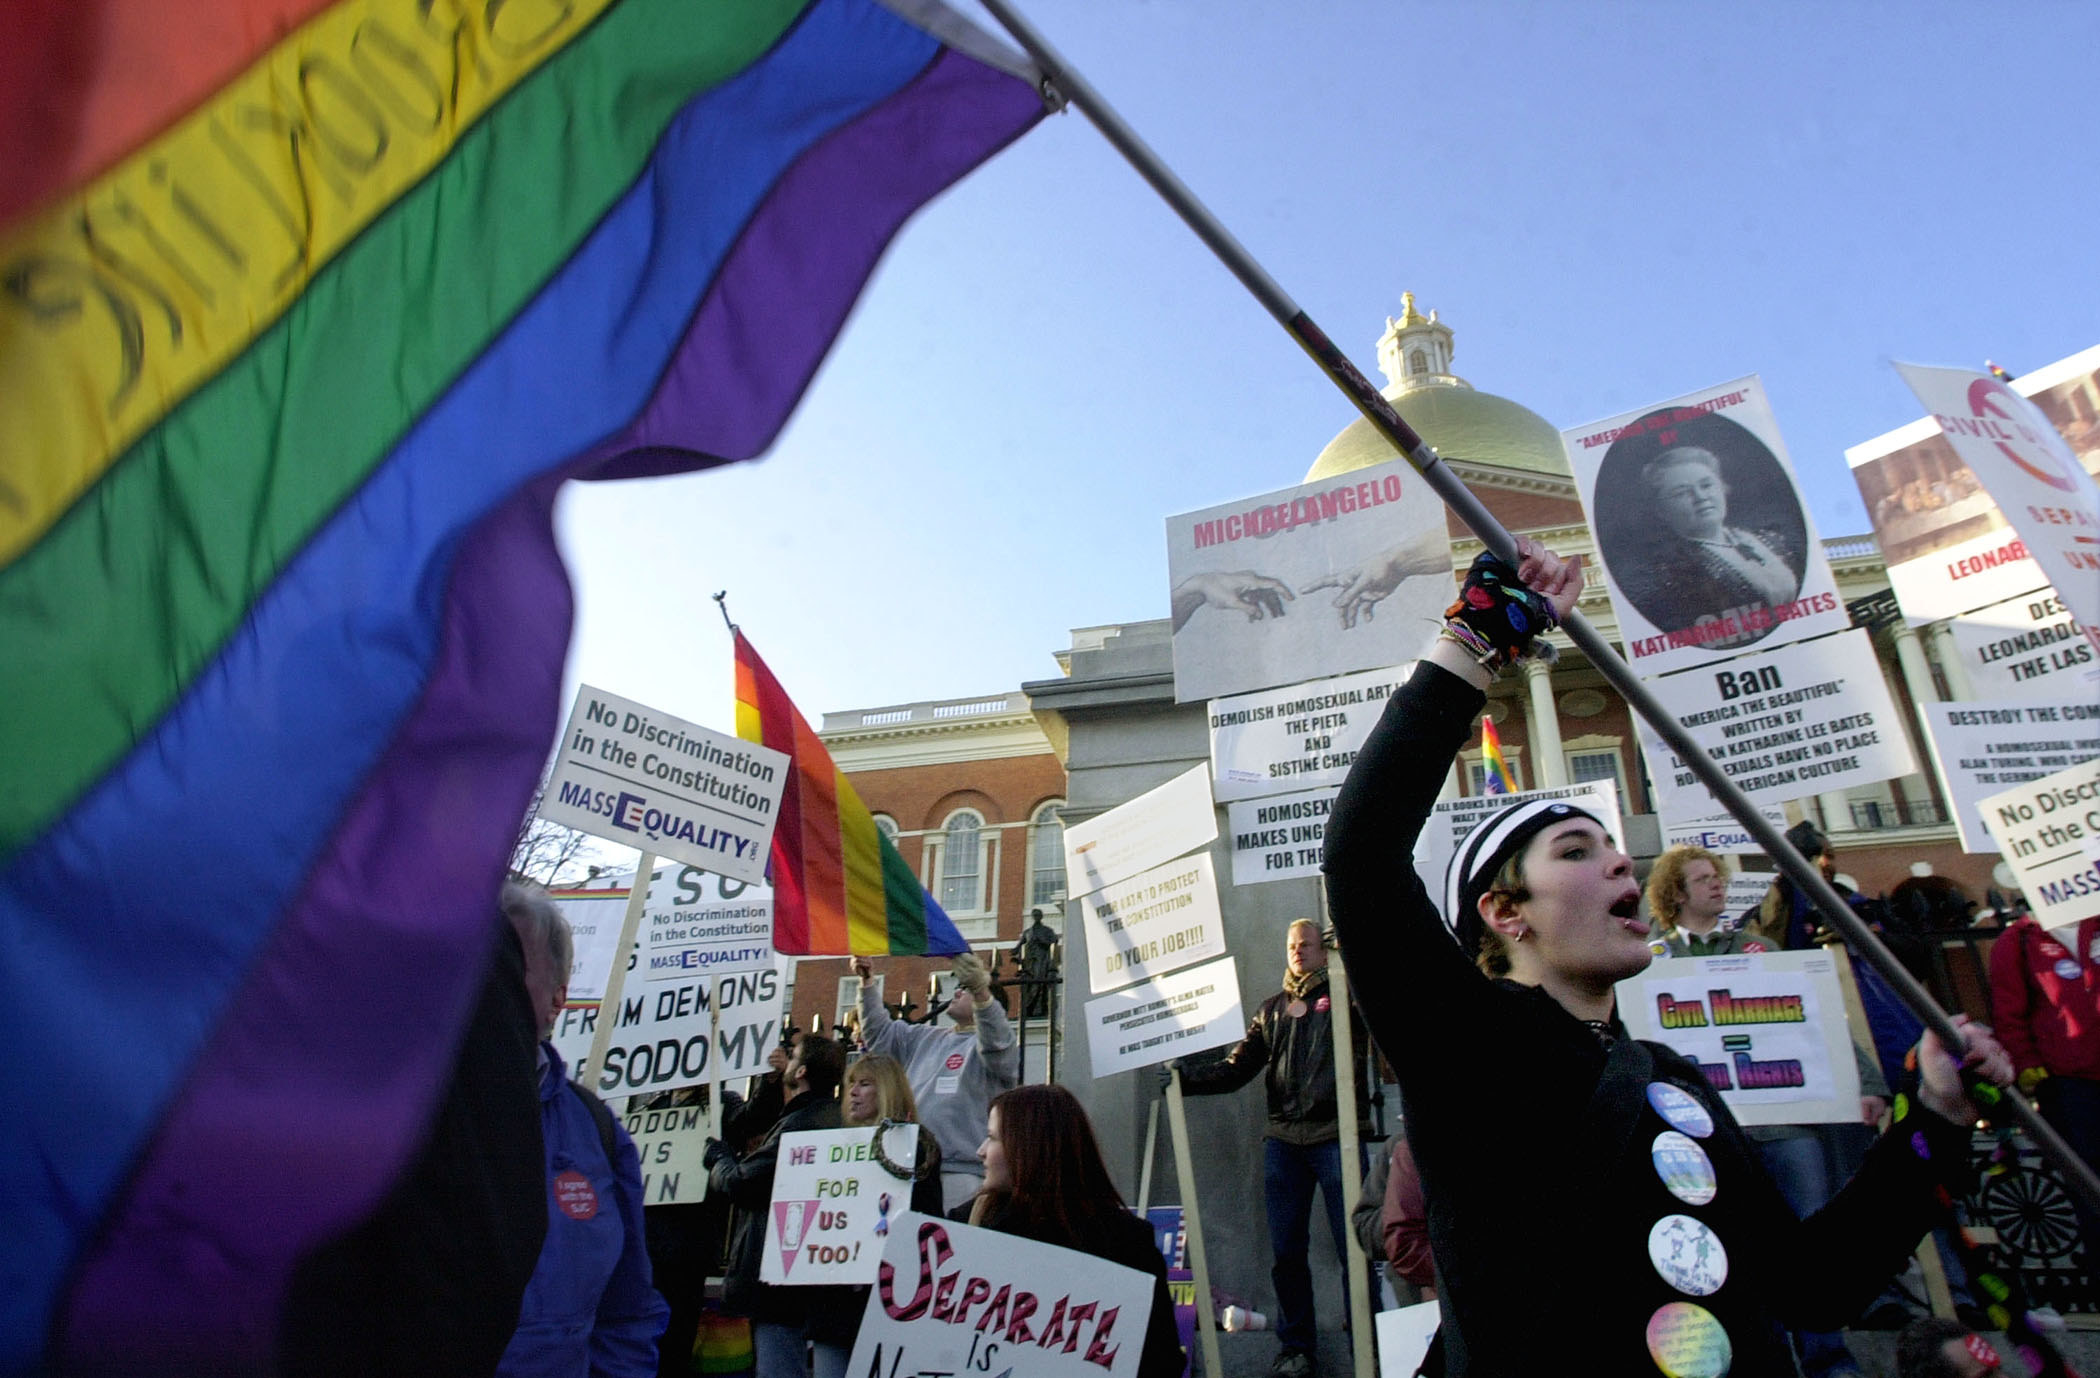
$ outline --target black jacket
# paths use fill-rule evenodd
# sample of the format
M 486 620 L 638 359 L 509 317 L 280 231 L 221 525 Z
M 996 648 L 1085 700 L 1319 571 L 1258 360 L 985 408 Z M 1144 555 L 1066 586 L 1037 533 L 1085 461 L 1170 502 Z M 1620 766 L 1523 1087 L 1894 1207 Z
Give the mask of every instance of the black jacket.
M 1325 1143 L 1339 1137 L 1332 1017 L 1328 987 L 1324 979 L 1305 993 L 1306 1015 L 1294 1018 L 1288 1010 L 1292 997 L 1282 991 L 1262 1003 L 1251 1020 L 1245 1036 L 1218 1059 L 1191 1059 L 1181 1064 L 1184 1092 L 1198 1096 L 1236 1091 L 1264 1072 L 1269 1137 L 1297 1144 Z M 1361 1127 L 1368 1117 L 1366 1077 L 1357 1078 L 1358 1117 Z M 1367 1043 L 1363 1021 L 1359 1015 L 1351 1022 L 1359 1064 Z
M 761 1321 L 784 1323 L 803 1321 L 826 1308 L 846 1304 L 848 1288 L 836 1286 L 784 1287 L 761 1283 L 760 1272 L 774 1178 L 783 1134 L 841 1128 L 843 1121 L 837 1097 L 806 1092 L 787 1102 L 780 1118 L 748 1155 L 717 1157 L 709 1171 L 709 1193 L 724 1195 L 732 1204 L 732 1224 L 722 1303 L 726 1311 Z
M 1936 1221 L 1935 1188 L 1958 1192 L 1966 1171 L 1968 1132 L 1917 1106 L 1872 1148 L 1861 1171 L 1822 1211 L 1798 1221 L 1763 1169 L 1759 1155 L 1698 1069 L 1664 1046 L 1620 1037 L 1610 1048 L 1541 989 L 1487 978 L 1462 954 L 1415 874 L 1410 850 L 1485 697 L 1440 667 L 1422 664 L 1392 700 L 1338 795 L 1325 839 L 1330 908 L 1353 971 L 1380 975 L 1363 986 L 1364 1012 L 1401 1081 L 1408 1136 L 1424 1180 L 1450 1375 L 1526 1375 L 1567 1371 L 1574 1356 L 1583 1372 L 1654 1373 L 1645 1334 L 1665 1305 L 1700 1306 L 1720 1324 L 1733 1353 L 1732 1378 L 1794 1374 L 1781 1329 L 1832 1330 L 1851 1321 Z M 1715 1194 L 1694 1205 L 1667 1190 L 1651 1154 L 1669 1128 L 1649 1097 L 1658 1082 L 1698 1102 L 1713 1123 L 1697 1144 L 1711 1163 Z M 1670 1216 L 1709 1227 L 1726 1253 L 1725 1277 L 1705 1296 L 1678 1290 L 1650 1256 L 1671 1257 Z

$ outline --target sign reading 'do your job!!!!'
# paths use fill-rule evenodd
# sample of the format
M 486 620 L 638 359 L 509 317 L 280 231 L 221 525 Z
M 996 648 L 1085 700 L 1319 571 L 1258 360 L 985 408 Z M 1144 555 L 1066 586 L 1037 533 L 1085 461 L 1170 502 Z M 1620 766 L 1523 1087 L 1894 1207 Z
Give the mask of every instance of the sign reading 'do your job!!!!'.
M 1225 937 L 1211 858 L 1207 851 L 1161 865 L 1130 880 L 1083 897 L 1079 902 L 1086 933 L 1090 989 L 1096 994 L 1169 972 L 1225 952 Z
M 1155 1064 L 1175 1057 L 1236 1042 L 1245 1030 L 1235 960 L 1230 956 L 1088 1001 L 1085 1010 L 1093 1075 L 1098 1078 Z
M 1866 631 L 1854 630 L 1648 681 L 1651 692 L 1712 757 L 1738 789 L 1756 803 L 1777 802 L 1883 781 L 1912 773 L 1916 765 Z M 1674 753 L 1643 725 L 1640 729 L 1663 814 L 1679 817 L 1709 817 L 1725 811 Z
M 749 882 L 762 882 L 789 759 L 782 753 L 692 724 L 586 685 L 581 686 L 538 812 L 541 817 L 609 840 Z
M 2100 864 L 2093 843 L 2100 835 L 2100 759 L 2092 759 L 2037 781 L 2024 784 L 1981 801 L 1984 818 L 2038 920 L 2047 928 L 2077 923 L 2100 909 Z

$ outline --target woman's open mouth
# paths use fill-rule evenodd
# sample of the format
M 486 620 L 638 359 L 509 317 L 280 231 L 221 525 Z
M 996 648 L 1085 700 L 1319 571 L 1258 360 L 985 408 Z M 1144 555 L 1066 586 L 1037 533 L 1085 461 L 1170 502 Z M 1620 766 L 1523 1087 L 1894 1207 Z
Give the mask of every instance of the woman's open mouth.
M 1649 933 L 1649 926 L 1639 916 L 1640 893 L 1636 890 L 1627 892 L 1611 905 L 1609 911 L 1629 931 L 1644 937 Z

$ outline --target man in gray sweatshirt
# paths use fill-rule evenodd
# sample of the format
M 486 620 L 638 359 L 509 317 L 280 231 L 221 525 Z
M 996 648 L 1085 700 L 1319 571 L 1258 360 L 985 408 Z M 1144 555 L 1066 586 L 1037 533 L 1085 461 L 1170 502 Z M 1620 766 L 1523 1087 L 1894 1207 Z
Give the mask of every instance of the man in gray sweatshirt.
M 867 959 L 855 957 L 852 968 L 861 979 L 862 1030 L 866 1052 L 890 1055 L 904 1065 L 917 1103 L 919 1121 L 941 1149 L 944 1209 L 952 1210 L 975 1195 L 982 1185 L 982 1166 L 976 1152 L 986 1136 L 990 1099 L 1018 1083 L 1018 1047 L 1004 1005 L 990 997 L 988 972 L 981 958 L 967 952 L 957 956 L 953 970 L 960 987 L 946 1011 L 956 1027 L 948 1028 L 931 1021 L 913 1024 L 893 1019 L 870 978 L 873 971 Z

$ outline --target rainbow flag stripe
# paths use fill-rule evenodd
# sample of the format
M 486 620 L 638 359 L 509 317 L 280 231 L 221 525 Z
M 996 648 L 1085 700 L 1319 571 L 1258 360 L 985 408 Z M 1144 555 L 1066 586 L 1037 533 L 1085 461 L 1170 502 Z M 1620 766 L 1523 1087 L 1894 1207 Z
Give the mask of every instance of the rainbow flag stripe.
M 1491 717 L 1482 715 L 1483 778 L 1485 794 L 1509 794 L 1516 792 L 1516 781 L 1502 749 L 1498 732 Z
M 409 0 L 84 0 L 14 8 L 0 24 L 0 139 L 0 162 L 31 170 L 0 208 L 0 415 L 0 745 L 11 768 L 0 814 L 0 1030 L 9 1039 L 0 1174 L 22 1184 L 0 1260 L 0 1373 L 162 1359 L 225 1373 L 266 1364 L 285 1281 L 301 1255 L 372 1208 L 412 1153 L 480 980 L 497 882 L 557 721 L 572 598 L 550 528 L 560 483 L 684 471 L 757 455 L 777 435 L 886 245 L 911 212 L 1041 118 L 1036 80 L 926 0 L 567 0 L 558 6 Z M 152 41 L 163 65 L 144 81 L 118 59 Z
M 735 634 L 737 735 L 790 755 L 791 764 L 771 850 L 775 949 L 789 955 L 908 955 L 953 954 L 968 950 L 967 942 L 884 834 L 822 742 L 740 631 Z

